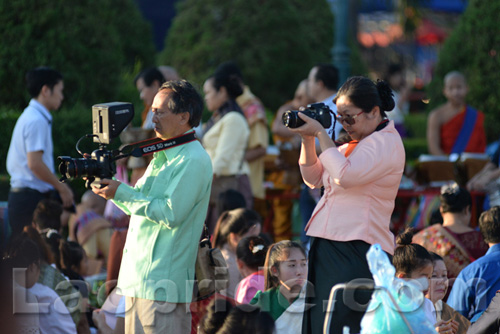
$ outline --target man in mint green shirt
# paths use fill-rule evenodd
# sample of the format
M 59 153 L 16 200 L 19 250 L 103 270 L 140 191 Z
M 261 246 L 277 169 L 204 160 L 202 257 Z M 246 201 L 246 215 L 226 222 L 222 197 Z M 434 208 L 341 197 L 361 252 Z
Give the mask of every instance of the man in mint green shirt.
M 112 199 L 115 204 L 131 217 L 118 280 L 119 293 L 126 297 L 125 333 L 191 333 L 191 315 L 189 311 L 189 304 L 192 299 L 195 261 L 199 242 L 207 212 L 212 178 L 212 165 L 209 157 L 198 140 L 190 142 L 155 153 L 143 177 L 139 180 L 134 188 L 115 180 L 106 179 L 101 181 L 106 187 L 92 189 L 95 193 L 107 199 Z M 203 107 L 203 101 L 197 91 L 189 82 L 182 80 L 163 84 L 154 99 L 152 107 L 156 136 L 164 140 L 175 138 L 191 132 L 199 124 Z

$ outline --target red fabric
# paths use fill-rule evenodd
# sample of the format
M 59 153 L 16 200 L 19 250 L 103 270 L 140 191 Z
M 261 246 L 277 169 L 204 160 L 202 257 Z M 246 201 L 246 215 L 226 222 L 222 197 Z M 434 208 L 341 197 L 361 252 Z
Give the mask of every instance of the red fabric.
M 109 254 L 108 258 L 107 269 L 107 276 L 106 281 L 108 282 L 119 279 L 118 278 L 123 252 L 123 250 L 125 243 L 128 229 L 124 229 L 120 230 L 114 230 L 110 240 Z M 107 289 L 108 294 L 113 288 L 116 284 L 111 284 Z
M 474 260 L 485 255 L 488 250 L 488 245 L 484 241 L 482 235 L 479 231 L 474 230 L 474 231 L 467 232 L 458 234 L 456 234 L 450 231 L 463 245 L 467 248 Z
M 465 107 L 461 112 L 446 123 L 442 125 L 440 134 L 441 144 L 441 148 L 446 154 L 450 154 L 464 122 L 466 111 Z M 465 150 L 465 152 L 476 153 L 484 153 L 486 148 L 486 138 L 484 128 L 484 115 L 481 111 L 477 111 L 477 118 L 475 126 Z
M 357 141 L 352 141 L 348 143 L 348 146 L 345 152 L 344 153 L 346 158 L 349 157 L 349 156 L 352 152 L 356 146 L 359 142 Z

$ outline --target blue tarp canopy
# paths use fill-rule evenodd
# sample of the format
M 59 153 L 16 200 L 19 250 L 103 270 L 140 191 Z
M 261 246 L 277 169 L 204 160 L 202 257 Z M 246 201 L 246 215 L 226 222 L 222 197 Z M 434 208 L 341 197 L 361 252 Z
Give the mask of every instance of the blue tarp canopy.
M 437 11 L 454 12 L 458 12 L 460 13 L 464 11 L 467 5 L 467 0 L 420 0 L 419 7 L 431 9 Z M 395 8 L 395 0 L 361 0 L 359 11 L 361 13 L 368 13 L 378 11 L 393 11 Z M 338 1 L 340 0 L 333 0 Z

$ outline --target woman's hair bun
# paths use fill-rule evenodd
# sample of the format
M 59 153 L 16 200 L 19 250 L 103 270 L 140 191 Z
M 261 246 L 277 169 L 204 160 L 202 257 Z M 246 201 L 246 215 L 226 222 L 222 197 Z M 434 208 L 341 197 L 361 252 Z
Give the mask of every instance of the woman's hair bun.
M 442 186 L 440 191 L 441 193 L 441 195 L 453 195 L 455 196 L 459 194 L 460 193 L 460 189 L 459 185 L 455 182 L 451 182 L 453 183 L 446 184 Z
M 381 111 L 390 111 L 394 109 L 395 105 L 393 94 L 392 90 L 387 82 L 383 80 L 378 79 L 376 85 L 378 93 L 381 99 Z
M 403 232 L 398 235 L 396 239 L 396 243 L 401 246 L 411 245 L 412 241 L 414 234 L 414 229 L 412 228 L 406 228 Z
M 444 185 L 441 187 L 440 198 L 440 205 L 443 213 L 449 212 L 453 212 L 457 213 L 463 211 L 467 207 L 472 205 L 472 198 L 470 194 L 466 189 L 461 187 L 455 182 Z

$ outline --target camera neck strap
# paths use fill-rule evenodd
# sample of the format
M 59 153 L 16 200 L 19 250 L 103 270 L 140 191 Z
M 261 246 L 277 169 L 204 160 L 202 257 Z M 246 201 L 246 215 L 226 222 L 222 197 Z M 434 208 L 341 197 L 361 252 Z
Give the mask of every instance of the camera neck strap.
M 161 140 L 160 138 L 154 138 L 132 144 L 125 146 L 122 150 L 122 152 L 129 151 L 131 152 L 124 155 L 130 156 L 139 157 L 178 146 L 197 140 L 197 138 L 194 131 L 193 131 L 186 134 L 176 137 L 165 140 Z

